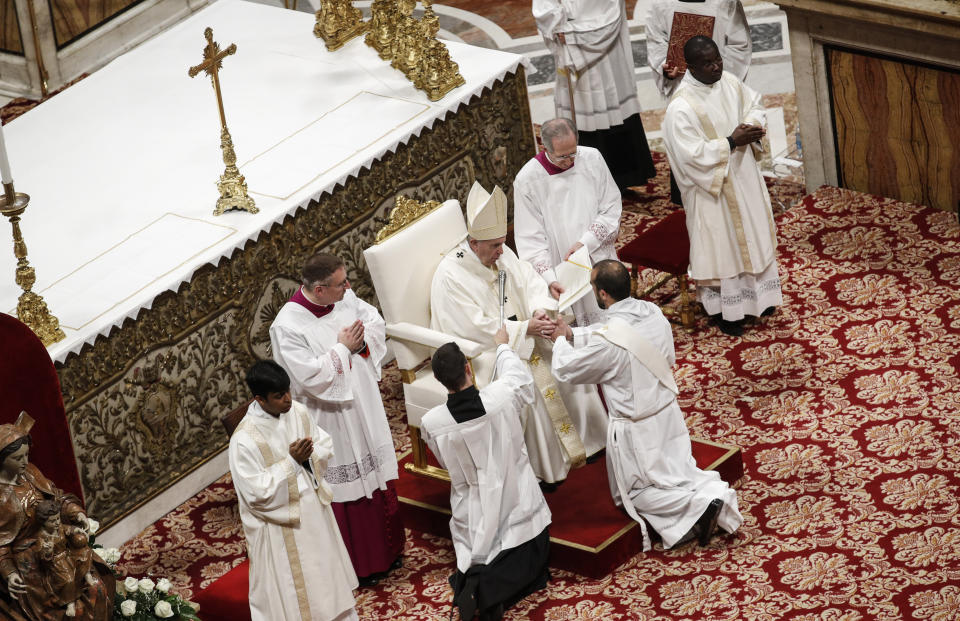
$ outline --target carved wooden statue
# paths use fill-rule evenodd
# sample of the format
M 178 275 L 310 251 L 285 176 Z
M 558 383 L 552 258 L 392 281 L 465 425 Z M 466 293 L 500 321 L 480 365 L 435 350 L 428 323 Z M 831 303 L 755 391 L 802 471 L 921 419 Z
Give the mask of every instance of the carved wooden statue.
M 87 519 L 79 499 L 60 490 L 28 461 L 31 439 L 29 433 L 33 421 L 24 411 L 15 424 L 0 424 L 0 573 L 0 618 L 22 621 L 107 621 L 112 618 L 115 581 L 111 572 L 104 562 L 87 547 Z

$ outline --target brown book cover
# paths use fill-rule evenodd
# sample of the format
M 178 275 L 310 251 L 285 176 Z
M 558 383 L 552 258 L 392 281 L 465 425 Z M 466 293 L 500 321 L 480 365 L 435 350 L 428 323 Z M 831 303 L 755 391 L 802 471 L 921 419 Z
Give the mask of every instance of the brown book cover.
M 701 35 L 712 37 L 715 20 L 714 16 L 677 12 L 673 15 L 666 64 L 679 68 L 684 71 L 686 70 L 686 63 L 684 59 L 683 50 L 685 43 L 694 36 Z

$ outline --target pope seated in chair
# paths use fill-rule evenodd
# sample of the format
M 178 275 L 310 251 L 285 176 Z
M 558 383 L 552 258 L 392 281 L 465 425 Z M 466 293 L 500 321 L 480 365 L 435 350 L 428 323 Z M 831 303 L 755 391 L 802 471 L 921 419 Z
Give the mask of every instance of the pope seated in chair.
M 562 290 L 558 283 L 548 285 L 529 263 L 520 260 L 512 250 L 504 245 L 507 232 L 507 198 L 498 186 L 490 195 L 476 182 L 467 199 L 467 237 L 447 252 L 437 267 L 431 287 L 431 328 L 479 343 L 492 343 L 498 329 L 502 304 L 508 343 L 530 370 L 535 382 L 534 402 L 525 409 L 524 436 L 531 466 L 547 491 L 554 489 L 556 483 L 565 479 L 570 468 L 582 465 L 586 457 L 603 449 L 607 420 L 595 386 L 557 385 L 550 373 L 551 345 L 547 337 L 552 333 L 554 324 L 545 310 L 557 307 L 555 299 Z M 492 381 L 493 369 L 476 367 L 475 381 L 481 389 Z M 504 299 L 499 299 L 498 274 L 502 270 L 506 276 Z

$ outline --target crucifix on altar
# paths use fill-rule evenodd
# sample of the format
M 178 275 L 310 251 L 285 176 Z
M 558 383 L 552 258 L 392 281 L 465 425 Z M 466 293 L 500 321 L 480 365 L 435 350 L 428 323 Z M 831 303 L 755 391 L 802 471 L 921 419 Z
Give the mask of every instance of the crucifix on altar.
M 230 209 L 241 209 L 255 214 L 259 211 L 253 199 L 249 197 L 244 177 L 240 173 L 236 165 L 236 158 L 231 137 L 226 123 L 222 96 L 219 79 L 219 73 L 224 58 L 236 52 L 236 45 L 232 44 L 225 49 L 221 50 L 218 43 L 213 42 L 212 28 L 208 27 L 203 31 L 208 44 L 204 47 L 204 58 L 203 62 L 189 69 L 188 74 L 192 78 L 202 71 L 210 76 L 217 99 L 221 125 L 221 147 L 226 168 L 217 184 L 220 195 L 213 215 L 220 215 Z

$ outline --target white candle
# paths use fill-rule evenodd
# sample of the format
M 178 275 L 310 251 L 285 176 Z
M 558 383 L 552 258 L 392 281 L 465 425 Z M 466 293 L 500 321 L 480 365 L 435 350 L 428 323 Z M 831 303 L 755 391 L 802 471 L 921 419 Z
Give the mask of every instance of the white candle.
M 8 184 L 12 183 L 12 175 L 3 134 L 2 125 L 0 125 L 0 180 L 4 184 Z

